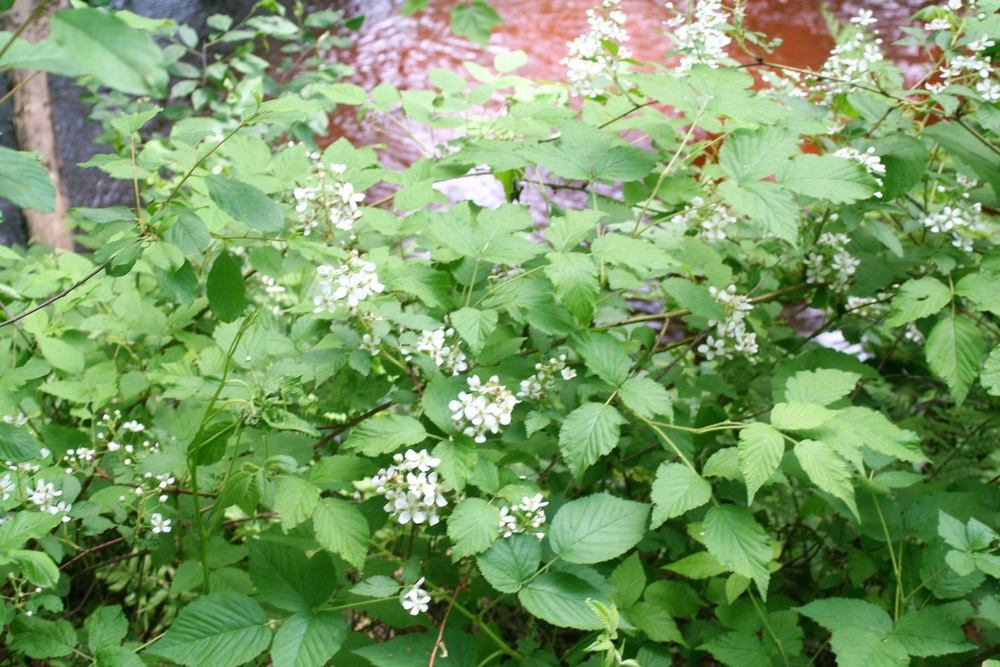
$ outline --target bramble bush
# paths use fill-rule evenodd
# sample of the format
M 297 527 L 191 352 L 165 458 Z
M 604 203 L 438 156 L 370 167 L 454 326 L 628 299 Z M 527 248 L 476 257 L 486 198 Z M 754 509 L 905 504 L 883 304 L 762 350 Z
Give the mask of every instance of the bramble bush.
M 955 0 L 919 11 L 902 42 L 927 53 L 926 74 L 914 82 L 884 57 L 874 15 L 865 11 L 834 29 L 837 47 L 818 72 L 772 63 L 773 42 L 745 28 L 743 6 L 703 0 L 668 10 L 669 60 L 648 64 L 631 59 L 625 15 L 609 0 L 588 13 L 588 32 L 568 46 L 568 86 L 517 77 L 524 53 L 500 53 L 492 69 L 469 63 L 465 72 L 430 71 L 432 90 L 360 89 L 325 58 L 357 24 L 338 14 L 267 6 L 239 24 L 215 15 L 204 42 L 186 25 L 78 5 L 54 15 L 50 40 L 35 46 L 4 34 L 0 63 L 82 77 L 114 151 L 89 164 L 133 185 L 133 204 L 72 212 L 82 253 L 0 248 L 0 431 L 4 664 L 116 666 L 525 665 L 979 665 L 1000 651 L 999 493 L 1000 253 L 995 215 L 1000 184 L 1000 80 L 997 76 L 1000 1 Z M 404 170 L 385 168 L 373 147 L 316 143 L 338 105 L 424 143 L 425 156 Z M 32 155 L 2 149 L 0 193 L 23 207 L 51 207 L 51 185 Z M 494 182 L 508 201 L 493 208 L 445 198 L 438 184 L 465 178 Z M 496 15 L 480 0 L 456 9 L 456 29 L 482 41 Z

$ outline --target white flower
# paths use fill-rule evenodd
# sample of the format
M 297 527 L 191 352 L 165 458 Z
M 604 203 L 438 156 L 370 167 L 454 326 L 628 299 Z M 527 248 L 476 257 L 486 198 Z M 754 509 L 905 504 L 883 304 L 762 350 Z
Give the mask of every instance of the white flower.
M 624 27 L 626 16 L 620 9 L 618 0 L 604 0 L 599 7 L 600 12 L 593 10 L 586 11 L 590 30 L 568 44 L 569 55 L 558 63 L 566 68 L 572 95 L 596 97 L 602 94 L 606 88 L 616 82 L 623 83 L 628 70 L 626 61 L 633 55 L 622 44 L 629 39 Z M 604 45 L 610 41 L 617 45 L 613 53 Z
M 12 495 L 13 491 L 17 488 L 15 483 L 12 479 L 10 474 L 6 474 L 0 481 L 0 499 L 7 500 Z
M 462 351 L 457 340 L 454 339 L 455 332 L 453 328 L 442 328 L 435 330 L 425 330 L 421 332 L 419 340 L 413 347 L 413 351 L 425 353 L 431 358 L 438 367 L 443 367 L 454 375 L 458 375 L 468 369 L 467 357 Z M 400 350 L 408 360 L 412 358 L 410 349 L 404 348 Z
M 346 303 L 348 311 L 355 312 L 360 302 L 384 291 L 384 285 L 379 281 L 374 263 L 362 259 L 356 251 L 352 251 L 344 264 L 336 268 L 329 265 L 317 266 L 317 273 L 320 277 L 320 294 L 314 297 L 315 312 L 334 312 L 342 303 Z
M 153 513 L 150 517 L 150 523 L 153 533 L 167 533 L 171 532 L 171 519 L 164 519 L 162 515 L 158 513 Z
M 421 587 L 425 580 L 422 576 L 414 585 L 401 595 L 401 606 L 413 616 L 428 612 L 431 597 L 426 590 Z
M 383 495 L 387 501 L 384 510 L 397 518 L 400 524 L 404 525 L 409 523 L 435 525 L 441 520 L 437 510 L 447 505 L 437 473 L 432 470 L 441 463 L 440 459 L 432 456 L 425 450 L 417 451 L 410 449 L 404 455 L 394 454 L 394 465 L 379 471 L 371 481 L 376 488 L 376 492 Z
M 924 25 L 924 30 L 928 32 L 949 31 L 951 27 L 950 21 L 946 18 L 942 17 L 938 17 Z
M 536 373 L 526 379 L 521 381 L 517 397 L 538 401 L 544 399 L 548 393 L 555 389 L 555 375 L 557 371 L 564 380 L 572 379 L 575 375 L 575 370 L 566 368 L 566 354 L 551 358 L 546 364 L 536 363 L 535 367 Z
M 697 0 L 687 15 L 679 13 L 673 18 L 665 22 L 670 38 L 674 41 L 676 49 L 682 54 L 680 63 L 670 72 L 675 76 L 684 76 L 697 63 L 717 68 L 727 60 L 726 47 L 733 41 L 726 30 L 729 26 L 730 13 L 736 13 L 724 7 L 721 0 Z M 676 11 L 669 1 L 666 5 L 668 10 Z
M 341 175 L 347 170 L 345 165 L 331 164 L 326 171 L 319 165 L 316 176 L 319 182 L 313 185 L 307 185 L 293 189 L 295 208 L 303 234 L 307 236 L 320 225 L 327 224 L 342 231 L 352 232 L 355 222 L 362 216 L 358 205 L 366 198 L 364 193 L 355 192 L 353 184 L 339 179 L 328 179 L 329 174 Z
M 850 18 L 850 22 L 858 25 L 861 27 L 865 27 L 877 23 L 877 19 L 873 15 L 872 10 L 860 9 L 855 17 Z
M 145 428 L 145 426 L 137 421 L 133 420 L 129 420 L 131 421 L 124 422 L 121 426 L 122 429 L 135 433 L 142 432 Z
M 505 506 L 500 508 L 500 514 L 499 529 L 501 536 L 505 538 L 510 537 L 514 534 L 531 534 L 542 540 L 544 533 L 540 529 L 547 519 L 543 508 L 549 504 L 544 502 L 541 493 L 531 497 L 524 496 L 521 503 L 510 507 Z
M 464 434 L 474 438 L 477 443 L 485 442 L 487 433 L 497 434 L 501 425 L 509 425 L 514 406 L 520 402 L 506 387 L 500 384 L 498 376 L 492 376 L 485 384 L 476 376 L 472 376 L 467 379 L 470 392 L 460 392 L 457 399 L 450 402 L 448 407 L 453 413 L 452 418 L 456 428 L 461 429 Z
M 746 314 L 754 308 L 747 296 L 737 294 L 735 285 L 731 285 L 724 290 L 711 286 L 709 291 L 726 313 L 725 321 L 709 320 L 709 327 L 715 327 L 713 334 L 707 335 L 704 342 L 696 350 L 709 361 L 717 357 L 732 359 L 734 351 L 751 359 L 758 351 L 755 334 L 746 332 Z

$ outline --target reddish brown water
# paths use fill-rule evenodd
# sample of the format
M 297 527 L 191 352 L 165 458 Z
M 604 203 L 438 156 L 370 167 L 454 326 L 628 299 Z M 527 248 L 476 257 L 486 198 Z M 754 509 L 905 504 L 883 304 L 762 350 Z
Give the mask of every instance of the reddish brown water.
M 350 16 L 363 14 L 367 17 L 352 49 L 335 54 L 357 70 L 348 80 L 369 89 L 384 81 L 401 88 L 427 88 L 429 71 L 433 66 L 463 73 L 462 62 L 470 60 L 489 66 L 496 54 L 511 50 L 524 50 L 529 56 L 528 64 L 516 73 L 539 80 L 565 81 L 565 74 L 558 62 L 567 55 L 567 43 L 587 29 L 586 13 L 598 0 L 489 0 L 506 22 L 496 29 L 485 50 L 450 32 L 450 13 L 457 0 L 430 0 L 428 8 L 408 17 L 398 16 L 404 0 L 332 0 L 333 7 Z M 748 26 L 784 41 L 773 58 L 781 63 L 805 67 L 821 67 L 833 45 L 819 7 L 825 4 L 836 18 L 844 23 L 861 9 L 873 10 L 887 45 L 899 37 L 899 29 L 926 0 L 749 0 L 746 5 Z M 631 37 L 629 46 L 638 60 L 659 61 L 671 44 L 660 30 L 668 14 L 661 0 L 622 0 L 621 5 L 628 17 L 626 27 Z M 419 151 L 407 142 L 390 137 L 365 124 L 358 126 L 353 109 L 345 109 L 345 113 L 332 119 L 331 140 L 343 136 L 358 144 L 388 144 L 388 161 L 398 166 L 419 157 Z M 901 64 L 919 67 L 920 54 L 889 46 L 890 57 Z

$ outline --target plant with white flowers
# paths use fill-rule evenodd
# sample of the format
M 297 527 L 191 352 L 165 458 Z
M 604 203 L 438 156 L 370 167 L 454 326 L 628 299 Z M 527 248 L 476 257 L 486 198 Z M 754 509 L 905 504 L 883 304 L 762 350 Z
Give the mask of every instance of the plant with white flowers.
M 434 470 L 441 463 L 440 459 L 432 456 L 425 450 L 417 451 L 410 449 L 403 454 L 396 454 L 393 459 L 395 464 L 380 470 L 371 481 L 376 488 L 376 492 L 384 496 L 386 500 L 384 510 L 397 519 L 400 524 L 404 525 L 409 523 L 435 525 L 441 520 L 438 510 L 446 506 L 447 502 L 438 475 Z
M 467 382 L 469 391 L 460 392 L 458 398 L 449 402 L 448 409 L 453 413 L 451 417 L 456 428 L 479 443 L 485 442 L 488 434 L 497 434 L 501 426 L 510 425 L 514 407 L 521 401 L 500 382 L 499 377 L 493 375 L 485 383 L 477 376 L 469 376 Z

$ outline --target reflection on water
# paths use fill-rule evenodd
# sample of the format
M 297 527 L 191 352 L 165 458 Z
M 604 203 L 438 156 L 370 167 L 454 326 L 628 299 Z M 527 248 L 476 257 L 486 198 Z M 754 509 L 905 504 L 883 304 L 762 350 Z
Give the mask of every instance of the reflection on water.
M 350 16 L 363 14 L 367 17 L 353 47 L 333 55 L 357 70 L 348 80 L 370 90 L 383 81 L 404 89 L 428 88 L 428 71 L 434 66 L 462 73 L 462 62 L 471 60 L 488 66 L 496 54 L 511 50 L 524 50 L 529 56 L 528 64 L 516 73 L 538 80 L 565 81 L 564 69 L 557 63 L 566 56 L 567 43 L 587 29 L 586 12 L 599 0 L 489 0 L 506 22 L 497 28 L 485 50 L 450 32 L 450 13 L 457 0 L 431 0 L 427 8 L 406 18 L 398 15 L 405 0 L 332 0 L 332 7 Z M 887 46 L 900 37 L 899 29 L 920 6 L 927 3 L 923 0 L 750 0 L 746 3 L 748 27 L 783 40 L 773 59 L 781 63 L 814 68 L 821 66 L 833 45 L 820 9 L 824 4 L 840 22 L 846 22 L 861 9 L 873 10 Z M 622 0 L 621 5 L 628 17 L 629 46 L 638 60 L 659 61 L 671 44 L 662 33 L 662 24 L 668 13 L 661 0 Z M 345 136 L 357 145 L 388 144 L 384 160 L 393 167 L 408 164 L 420 156 L 419 149 L 408 141 L 385 135 L 366 123 L 359 126 L 352 107 L 331 119 L 330 140 Z M 918 69 L 921 55 L 911 50 L 888 46 L 891 59 Z M 331 9 L 330 0 L 313 8 Z

